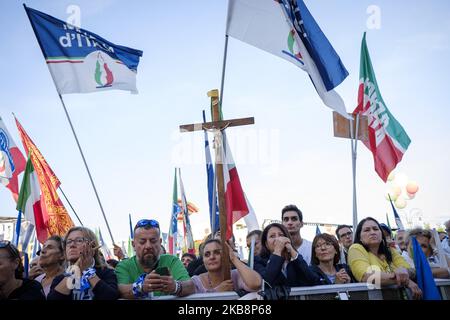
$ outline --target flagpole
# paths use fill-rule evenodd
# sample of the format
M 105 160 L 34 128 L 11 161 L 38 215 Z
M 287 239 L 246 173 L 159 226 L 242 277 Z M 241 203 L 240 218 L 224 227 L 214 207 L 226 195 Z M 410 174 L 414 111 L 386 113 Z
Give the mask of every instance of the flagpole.
M 65 113 L 73 134 L 77 144 L 79 150 L 90 180 L 100 208 L 107 227 L 110 236 L 113 244 L 114 246 L 115 242 L 107 219 L 101 202 L 96 188 L 92 177 L 83 152 L 77 136 L 75 131 L 70 117 L 61 94 L 58 91 L 58 95 L 62 104 Z
M 77 214 L 75 210 L 66 196 L 61 187 L 60 185 L 59 188 L 59 189 L 64 197 L 66 201 L 69 205 L 75 215 L 77 219 L 81 225 L 82 226 L 84 226 L 82 222 Z
M 352 158 L 352 172 L 353 192 L 353 230 L 357 230 L 356 229 L 358 223 L 357 212 L 357 207 L 356 184 L 356 170 L 357 148 L 358 132 L 359 122 L 359 112 L 356 116 L 356 126 L 355 131 L 353 127 L 354 120 L 349 121 L 350 129 L 350 135 Z
M 224 86 L 225 76 L 227 58 L 228 46 L 228 39 L 229 37 L 226 30 L 227 30 L 229 13 L 230 7 L 230 1 L 228 1 L 227 12 L 227 17 L 225 35 L 224 51 L 223 58 L 222 72 L 221 79 L 221 84 L 220 88 L 219 101 L 220 119 L 223 119 L 222 107 L 223 99 Z
M 221 83 L 219 99 L 220 115 L 220 119 L 223 119 L 222 107 L 223 99 L 224 85 L 226 66 L 227 57 L 228 45 L 228 38 L 229 38 L 227 34 L 225 34 L 224 54 L 223 59 L 222 72 L 221 79 Z M 228 18 L 228 13 L 227 16 Z

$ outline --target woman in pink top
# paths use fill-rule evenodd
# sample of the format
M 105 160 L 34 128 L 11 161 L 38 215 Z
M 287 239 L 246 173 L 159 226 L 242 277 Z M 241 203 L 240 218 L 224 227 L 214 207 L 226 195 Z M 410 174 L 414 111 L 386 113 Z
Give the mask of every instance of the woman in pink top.
M 191 277 L 195 285 L 196 293 L 198 293 L 232 291 L 237 291 L 242 289 L 249 292 L 259 290 L 262 282 L 261 277 L 258 273 L 250 268 L 236 257 L 230 246 L 226 242 L 230 257 L 230 262 L 234 265 L 236 269 L 231 270 L 231 280 L 223 280 L 221 259 L 222 251 L 222 245 L 220 239 L 212 239 L 205 242 L 203 253 L 203 260 L 207 272 Z

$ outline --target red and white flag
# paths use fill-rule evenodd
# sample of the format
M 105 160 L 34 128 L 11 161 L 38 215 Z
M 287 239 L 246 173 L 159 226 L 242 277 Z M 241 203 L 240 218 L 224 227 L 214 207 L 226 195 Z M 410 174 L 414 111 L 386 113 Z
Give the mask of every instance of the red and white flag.
M 249 232 L 256 229 L 259 229 L 259 227 L 255 213 L 248 200 L 242 188 L 238 172 L 230 149 L 227 141 L 225 132 L 223 132 L 223 150 L 222 154 L 223 158 L 224 183 L 225 187 L 225 195 L 227 218 L 227 224 L 226 239 L 230 239 L 232 235 L 232 225 L 242 218 L 244 218 Z

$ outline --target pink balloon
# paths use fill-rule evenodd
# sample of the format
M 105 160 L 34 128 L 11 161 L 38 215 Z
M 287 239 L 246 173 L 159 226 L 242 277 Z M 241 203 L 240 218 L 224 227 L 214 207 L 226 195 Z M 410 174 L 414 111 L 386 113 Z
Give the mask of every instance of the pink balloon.
M 412 181 L 410 183 L 409 181 L 407 185 L 406 186 L 406 190 L 408 193 L 409 194 L 415 194 L 418 190 L 419 188 L 416 182 Z

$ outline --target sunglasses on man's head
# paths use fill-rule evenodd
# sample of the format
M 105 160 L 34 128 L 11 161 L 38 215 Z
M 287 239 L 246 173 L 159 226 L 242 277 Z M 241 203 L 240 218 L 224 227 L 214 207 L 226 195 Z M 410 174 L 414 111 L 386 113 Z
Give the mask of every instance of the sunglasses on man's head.
M 138 221 L 134 229 L 140 228 L 142 227 L 146 227 L 159 228 L 159 224 L 156 220 L 150 219 L 143 219 L 139 221 Z

